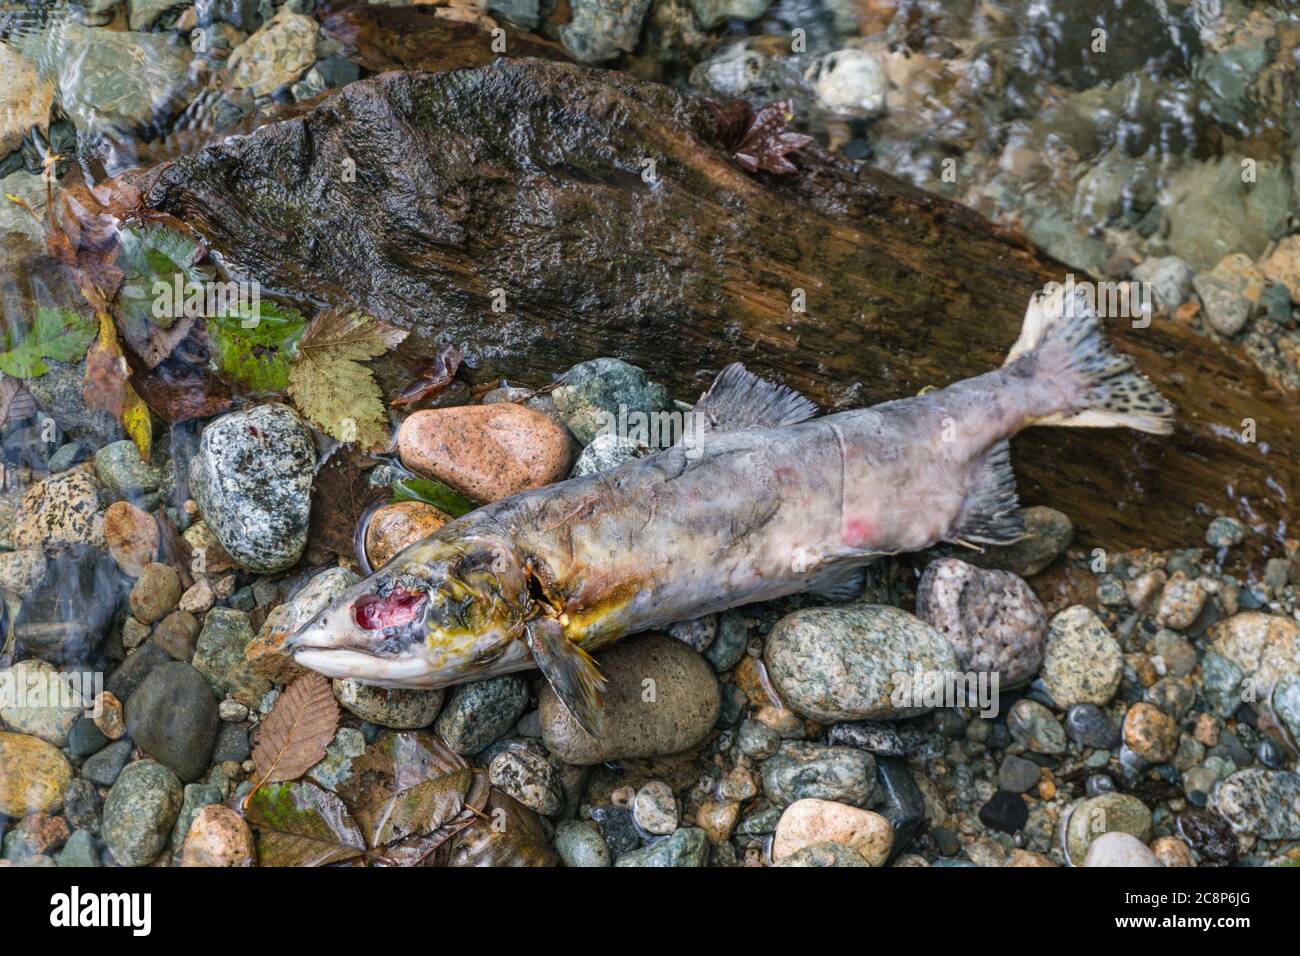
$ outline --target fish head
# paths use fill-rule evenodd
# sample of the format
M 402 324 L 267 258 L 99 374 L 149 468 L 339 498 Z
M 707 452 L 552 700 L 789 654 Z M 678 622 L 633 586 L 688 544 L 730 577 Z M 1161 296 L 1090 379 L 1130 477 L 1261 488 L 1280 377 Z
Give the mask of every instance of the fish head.
M 284 645 L 298 664 L 328 676 L 388 687 L 432 688 L 502 672 L 498 667 L 528 658 L 523 636 L 529 601 L 527 577 L 514 548 L 497 538 L 474 535 L 445 540 L 435 537 L 410 546 L 291 635 Z

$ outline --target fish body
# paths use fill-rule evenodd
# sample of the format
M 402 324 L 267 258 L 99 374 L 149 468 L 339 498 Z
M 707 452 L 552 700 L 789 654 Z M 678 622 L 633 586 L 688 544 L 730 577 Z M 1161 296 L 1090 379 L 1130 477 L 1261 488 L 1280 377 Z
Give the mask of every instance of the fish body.
M 806 591 L 842 592 L 861 567 L 882 555 L 919 550 L 944 541 L 973 545 L 1012 542 L 1022 535 L 1007 438 L 1031 424 L 1126 426 L 1159 433 L 1170 430 L 1170 407 L 1130 363 L 1107 346 L 1086 300 L 1058 294 L 1032 301 L 1022 334 L 1003 368 L 916 397 L 819 417 L 812 403 L 788 389 L 762 381 L 735 364 L 724 371 L 694 409 L 696 438 L 611 470 L 517 495 L 481 508 L 406 549 L 292 636 L 288 644 L 298 663 L 326 674 L 394 687 L 436 688 L 539 666 L 584 727 L 598 733 L 603 682 L 589 654 L 625 636 L 732 607 Z

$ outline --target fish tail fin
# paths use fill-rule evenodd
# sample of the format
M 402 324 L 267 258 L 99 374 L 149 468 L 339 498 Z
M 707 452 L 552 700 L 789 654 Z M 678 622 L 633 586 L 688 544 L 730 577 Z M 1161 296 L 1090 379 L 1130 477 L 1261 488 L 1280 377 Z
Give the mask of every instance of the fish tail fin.
M 1035 294 L 1030 302 L 1019 339 L 1012 348 L 1004 365 L 1030 355 L 1036 355 L 1043 380 L 1068 385 L 1068 408 L 1033 418 L 1029 424 L 1075 427 L 1126 427 L 1155 434 L 1170 434 L 1173 429 L 1173 407 L 1127 357 L 1114 349 L 1104 338 L 1098 315 L 1081 287 L 1070 289 L 1057 283 L 1048 294 Z

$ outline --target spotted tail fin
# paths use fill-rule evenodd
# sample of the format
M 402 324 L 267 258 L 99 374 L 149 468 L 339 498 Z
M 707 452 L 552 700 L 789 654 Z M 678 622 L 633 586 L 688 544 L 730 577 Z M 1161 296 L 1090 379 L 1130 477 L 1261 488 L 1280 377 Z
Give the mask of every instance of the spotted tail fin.
M 1173 431 L 1173 408 L 1129 358 L 1115 350 L 1104 338 L 1097 313 L 1081 285 L 1070 290 L 1058 284 L 1048 295 L 1037 294 L 1031 299 L 1019 339 L 1009 353 L 1006 365 L 1032 353 L 1037 355 L 1043 374 L 1068 386 L 1073 401 L 1069 410 L 1034 419 L 1031 424 L 1076 427 L 1126 427 L 1155 434 L 1167 434 Z

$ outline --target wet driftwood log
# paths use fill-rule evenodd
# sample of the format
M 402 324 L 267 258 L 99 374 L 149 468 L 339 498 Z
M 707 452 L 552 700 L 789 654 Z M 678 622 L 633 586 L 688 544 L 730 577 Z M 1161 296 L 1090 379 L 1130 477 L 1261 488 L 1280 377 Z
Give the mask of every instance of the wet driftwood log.
M 346 87 L 312 112 L 179 161 L 160 175 L 150 203 L 190 221 L 247 277 L 318 303 L 350 303 L 415 332 L 408 343 L 455 342 L 467 351 L 476 374 L 538 385 L 582 358 L 613 354 L 645 367 L 682 397 L 694 397 L 718 369 L 733 360 L 803 391 L 828 408 L 860 406 L 909 395 L 996 367 L 1016 337 L 1029 294 L 1068 270 L 964 208 L 809 149 L 799 155 L 799 175 L 747 175 L 717 145 L 717 119 L 700 99 L 618 74 L 533 59 L 435 74 L 390 72 Z M 1179 407 L 1179 431 L 1166 440 L 1117 431 L 1036 428 L 1013 443 L 1023 501 L 1057 506 L 1073 518 L 1084 546 L 1176 546 L 1200 543 L 1208 510 L 1235 512 L 1276 530 L 1300 460 L 1293 401 L 1273 393 L 1245 356 L 1159 317 L 1146 330 L 1111 321 L 1108 333 Z M 1245 418 L 1255 419 L 1256 444 L 1238 440 Z M 506 313 L 491 309 L 495 289 L 505 290 Z M 797 289 L 805 292 L 807 312 L 791 311 Z

